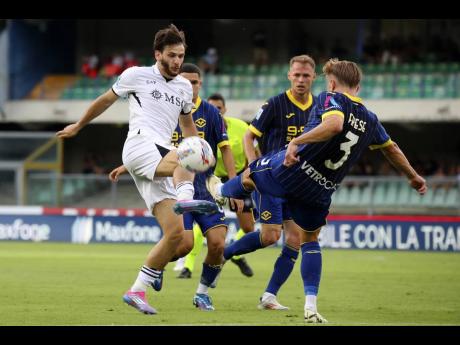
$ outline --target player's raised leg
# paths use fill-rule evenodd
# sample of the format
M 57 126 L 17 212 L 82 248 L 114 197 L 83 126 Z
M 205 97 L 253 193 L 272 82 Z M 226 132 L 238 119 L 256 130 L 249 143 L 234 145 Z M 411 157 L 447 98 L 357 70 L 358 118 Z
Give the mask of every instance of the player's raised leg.
M 174 213 L 181 214 L 187 212 L 195 212 L 207 214 L 218 212 L 217 206 L 212 202 L 204 200 L 193 200 L 194 192 L 193 179 L 194 181 L 194 173 L 187 170 L 178 164 L 178 159 L 177 150 L 171 150 L 163 157 L 156 170 L 155 177 L 160 177 L 171 176 L 172 171 L 173 180 L 175 185 L 177 196 L 177 202 L 173 205 Z

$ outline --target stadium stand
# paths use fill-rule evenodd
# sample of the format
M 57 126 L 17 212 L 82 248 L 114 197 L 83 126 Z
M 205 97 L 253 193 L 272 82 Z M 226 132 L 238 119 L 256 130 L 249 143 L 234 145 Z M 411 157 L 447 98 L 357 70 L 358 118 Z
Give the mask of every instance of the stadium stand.
M 423 64 L 419 63 L 394 65 L 372 64 L 363 65 L 364 77 L 361 97 L 371 99 L 393 98 L 397 99 L 418 98 L 454 98 L 460 96 L 460 63 L 454 62 L 450 63 L 429 63 Z M 286 75 L 289 65 L 275 64 L 262 66 L 257 72 L 253 64 L 237 64 L 222 67 L 223 74 L 209 74 L 204 76 L 202 93 L 206 96 L 219 91 L 228 99 L 265 99 L 283 89 L 287 89 L 289 85 Z M 109 78 L 100 77 L 94 78 L 80 77 L 76 82 L 63 90 L 60 99 L 93 99 L 109 88 L 115 81 L 117 77 Z M 324 78 L 321 74 L 321 65 L 317 69 L 317 78 L 313 87 L 313 93 L 318 94 L 324 87 Z M 140 61 L 147 62 L 147 58 Z

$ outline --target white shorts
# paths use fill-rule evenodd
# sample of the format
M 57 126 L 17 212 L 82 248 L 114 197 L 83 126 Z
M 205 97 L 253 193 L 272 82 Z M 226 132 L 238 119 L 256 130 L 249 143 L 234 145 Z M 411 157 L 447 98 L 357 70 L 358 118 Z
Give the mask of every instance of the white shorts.
M 123 163 L 133 178 L 138 190 L 145 202 L 148 209 L 152 211 L 155 204 L 165 199 L 177 199 L 176 191 L 174 186 L 172 177 L 154 177 L 156 169 L 162 158 L 162 157 L 151 135 L 147 134 L 144 130 L 134 130 L 129 132 L 123 148 L 122 159 Z

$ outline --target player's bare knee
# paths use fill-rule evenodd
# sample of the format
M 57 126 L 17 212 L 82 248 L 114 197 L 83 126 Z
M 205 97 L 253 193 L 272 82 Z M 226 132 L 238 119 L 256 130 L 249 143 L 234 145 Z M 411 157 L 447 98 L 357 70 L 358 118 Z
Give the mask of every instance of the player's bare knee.
M 300 248 L 301 238 L 301 234 L 297 232 L 287 232 L 286 235 L 286 244 L 294 248 Z
M 184 237 L 183 235 L 183 231 L 170 231 L 165 233 L 164 234 L 164 239 L 165 241 L 179 245 L 182 241 Z
M 268 246 L 274 244 L 280 239 L 281 233 L 281 229 L 273 228 L 274 227 L 270 227 L 268 228 L 262 229 L 261 240 L 262 238 L 262 243 L 264 246 Z
M 222 257 L 224 251 L 225 243 L 224 241 L 208 241 L 208 255 L 214 257 L 214 258 L 218 258 Z
M 320 229 L 318 229 L 314 231 L 308 231 L 310 232 L 304 231 L 303 234 L 302 234 L 300 242 L 311 242 L 318 241 L 319 239 L 319 237 Z

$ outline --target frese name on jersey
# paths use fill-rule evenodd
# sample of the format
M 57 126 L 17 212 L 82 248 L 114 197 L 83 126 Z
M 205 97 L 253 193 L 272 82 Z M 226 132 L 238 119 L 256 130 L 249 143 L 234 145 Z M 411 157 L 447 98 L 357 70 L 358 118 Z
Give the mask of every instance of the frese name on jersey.
M 359 118 L 355 117 L 353 113 L 350 113 L 349 115 L 348 124 L 355 129 L 360 131 L 364 133 L 366 129 L 366 121 L 360 120 Z

